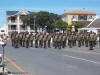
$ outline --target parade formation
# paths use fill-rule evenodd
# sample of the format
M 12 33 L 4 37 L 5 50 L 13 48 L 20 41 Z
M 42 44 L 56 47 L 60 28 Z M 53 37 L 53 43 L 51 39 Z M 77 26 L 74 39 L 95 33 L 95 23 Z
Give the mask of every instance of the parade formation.
M 88 32 L 82 33 L 84 32 L 80 33 L 76 32 L 60 33 L 61 32 L 57 33 L 51 33 L 43 32 L 45 33 L 39 32 L 38 34 L 38 32 L 34 34 L 30 33 L 30 34 L 27 32 L 23 32 L 19 33 L 17 32 L 13 32 L 11 35 L 12 46 L 16 48 L 19 48 L 20 46 L 28 48 L 28 47 L 43 48 L 49 48 L 54 47 L 56 49 L 61 49 L 67 47 L 73 48 L 74 46 L 83 47 L 81 46 L 89 47 L 89 50 L 93 50 L 93 46 L 94 48 L 98 43 L 100 46 L 100 34 L 98 34 L 98 35 L 91 31 L 92 32 Z

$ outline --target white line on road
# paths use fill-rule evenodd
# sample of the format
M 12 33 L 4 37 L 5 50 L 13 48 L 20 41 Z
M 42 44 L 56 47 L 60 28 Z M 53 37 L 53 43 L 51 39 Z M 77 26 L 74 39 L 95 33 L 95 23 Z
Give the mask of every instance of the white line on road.
M 64 55 L 64 56 L 75 59 L 83 61 L 90 62 L 95 64 L 99 64 L 100 66 L 100 62 L 93 61 L 85 59 L 72 56 L 68 55 Z

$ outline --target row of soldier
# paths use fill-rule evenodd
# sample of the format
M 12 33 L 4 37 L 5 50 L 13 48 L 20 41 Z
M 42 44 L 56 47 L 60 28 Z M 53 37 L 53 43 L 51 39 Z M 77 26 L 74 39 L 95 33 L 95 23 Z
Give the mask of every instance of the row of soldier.
M 51 48 L 52 45 L 54 48 L 60 48 L 58 49 L 65 48 L 67 45 L 67 43 L 69 47 L 72 48 L 73 46 L 77 46 L 78 44 L 78 47 L 84 46 L 89 47 L 90 50 L 93 50 L 93 47 L 95 47 L 97 39 L 98 36 L 99 38 L 99 45 L 100 43 L 100 34 L 99 36 L 92 32 L 88 33 L 70 33 L 72 32 L 68 33 L 52 33 L 54 34 L 50 33 L 41 33 L 31 34 L 33 33 L 29 34 L 28 32 L 23 32 L 18 34 L 17 32 L 13 32 L 11 35 L 12 45 L 13 47 L 18 48 L 20 46 L 26 47 L 27 48 L 31 46 L 32 48 L 33 46 L 33 40 L 35 43 L 35 47 L 38 48 L 38 47 L 43 48 L 41 47 L 46 48 Z

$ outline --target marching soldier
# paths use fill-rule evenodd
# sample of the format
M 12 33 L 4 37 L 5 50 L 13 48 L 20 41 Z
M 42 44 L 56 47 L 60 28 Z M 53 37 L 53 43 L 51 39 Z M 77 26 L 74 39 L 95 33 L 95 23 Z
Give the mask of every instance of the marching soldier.
M 81 35 L 79 34 L 77 38 L 78 42 L 78 47 L 81 47 Z
M 44 45 L 44 48 L 48 47 L 47 46 L 47 33 L 44 33 L 43 41 Z
M 43 45 L 43 34 L 41 32 L 39 38 L 38 36 L 39 40 L 38 38 L 39 42 L 39 47 L 41 47 L 42 49 Z
M 50 43 L 51 43 L 51 39 L 52 35 L 50 34 L 48 34 L 47 38 L 48 44 L 48 48 L 51 48 Z
M 22 46 L 25 47 L 25 42 L 26 34 L 24 32 L 22 35 Z
M 19 36 L 19 43 L 22 47 L 22 33 L 20 33 Z
M 63 34 L 62 39 L 62 48 L 65 48 L 66 46 L 66 41 L 67 39 L 66 34 Z
M 52 36 L 52 44 L 53 42 L 52 46 L 55 47 L 55 32 Z
M 95 47 L 97 43 L 96 44 L 97 36 L 94 32 L 94 40 L 93 44 L 94 42 L 94 47 Z
M 89 36 L 87 32 L 84 36 L 85 46 L 88 47 L 89 41 Z
M 14 44 L 15 36 L 15 32 L 12 32 L 11 37 L 12 45 L 14 48 Z
M 25 39 L 26 47 L 27 49 L 29 46 L 29 40 L 30 36 L 28 32 L 27 31 Z
M 94 35 L 95 34 L 91 33 L 89 39 L 89 44 L 90 50 L 93 50 L 93 46 L 95 45 L 93 45 L 94 39 Z
M 54 47 L 57 48 L 58 43 L 57 42 L 58 38 L 58 34 L 55 34 L 54 39 Z
M 16 31 L 15 35 L 15 39 L 14 37 L 15 41 L 14 43 L 16 44 L 14 45 L 16 49 L 17 47 L 18 49 L 19 41 L 19 35 Z
M 35 35 L 35 48 L 38 48 L 38 42 L 39 36 L 38 31 Z
M 62 43 L 62 34 L 60 33 L 58 35 L 57 42 L 57 46 L 60 50 L 61 49 Z
M 71 49 L 72 47 L 72 41 L 73 35 L 71 34 L 69 34 L 68 39 L 68 44 Z
M 81 34 L 81 45 L 84 46 L 84 34 Z
M 34 36 L 31 32 L 30 37 L 30 42 L 32 48 L 33 46 L 33 44 Z

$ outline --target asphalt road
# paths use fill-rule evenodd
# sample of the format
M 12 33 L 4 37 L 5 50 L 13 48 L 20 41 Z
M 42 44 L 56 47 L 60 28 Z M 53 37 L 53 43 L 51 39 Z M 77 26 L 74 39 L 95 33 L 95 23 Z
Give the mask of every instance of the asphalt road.
M 8 58 L 12 60 L 16 65 L 7 61 L 6 62 L 6 67 L 10 70 L 8 71 L 15 72 L 20 72 L 20 69 L 19 71 L 17 66 L 17 69 L 16 66 L 17 65 L 18 66 L 23 70 L 25 71 L 23 72 L 28 72 L 28 75 L 100 75 L 100 54 L 98 51 L 96 54 L 95 50 L 93 51 L 89 51 L 88 48 L 82 47 L 81 48 L 75 47 L 71 49 L 67 47 L 66 48 L 61 50 L 52 48 L 45 48 L 47 49 L 41 48 L 25 48 L 21 47 L 19 48 L 15 48 L 11 47 L 10 43 L 9 45 L 6 46 L 5 50 L 5 54 Z M 96 49 L 98 49 L 99 51 L 100 47 L 98 45 Z M 20 75 L 25 75 L 23 74 L 17 74 Z

